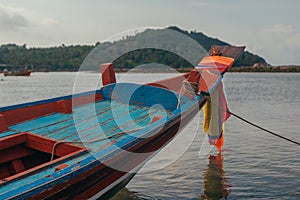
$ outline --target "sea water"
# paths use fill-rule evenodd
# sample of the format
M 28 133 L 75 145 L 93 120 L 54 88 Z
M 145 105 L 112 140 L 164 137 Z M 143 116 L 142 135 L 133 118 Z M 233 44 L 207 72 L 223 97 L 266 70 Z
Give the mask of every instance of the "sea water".
M 231 116 L 225 125 L 225 145 L 222 155 L 218 155 L 217 151 L 208 145 L 202 129 L 202 114 L 199 114 L 168 146 L 143 167 L 141 171 L 132 179 L 130 183 L 112 199 L 118 200 L 123 199 L 300 199 L 300 147 L 296 145 L 275 137 L 249 125 Z M 227 73 L 224 78 L 225 89 L 230 110 L 252 122 L 256 123 L 281 135 L 300 142 L 300 74 L 270 73 Z M 8 77 L 0 76 L 0 107 L 65 95 L 101 87 L 99 74 L 95 73 L 83 72 L 78 74 L 73 72 L 59 72 L 39 73 L 35 72 L 29 77 Z M 118 80 L 124 82 L 134 82 L 145 83 L 174 76 L 177 74 L 151 74 L 118 74 Z M 78 82 L 80 76 L 80 85 Z

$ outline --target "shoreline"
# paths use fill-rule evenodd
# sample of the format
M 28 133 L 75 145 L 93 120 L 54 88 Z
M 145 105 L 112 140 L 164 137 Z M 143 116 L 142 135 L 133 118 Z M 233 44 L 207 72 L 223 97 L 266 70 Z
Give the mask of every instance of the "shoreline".
M 300 71 L 300 66 L 296 65 L 286 65 L 282 66 L 259 66 L 241 67 L 234 67 L 229 70 L 229 72 L 262 72 L 279 73 L 299 73 Z
M 254 72 L 261 73 L 259 72 L 278 73 L 300 73 L 300 66 L 296 65 L 288 65 L 284 66 L 254 66 L 236 67 L 232 67 L 228 72 L 238 73 L 243 72 Z M 177 72 L 184 73 L 189 72 L 194 68 L 180 68 L 178 69 L 165 70 L 155 69 L 148 70 L 130 69 L 114 69 L 116 73 L 125 73 L 129 72 L 132 73 L 179 73 Z M 34 69 L 33 73 L 36 72 L 77 72 L 77 70 L 61 70 L 49 71 L 39 70 L 35 71 Z M 89 71 L 93 73 L 98 73 L 98 71 Z
M 231 68 L 228 72 L 238 73 L 245 72 L 254 72 L 261 73 L 259 72 L 278 73 L 300 73 L 300 66 L 298 66 L 294 65 L 296 66 L 276 66 L 256 67 L 251 66 L 247 67 L 235 67 Z M 178 68 L 180 69 L 168 70 L 169 71 L 161 70 L 146 70 L 148 71 L 140 70 L 132 70 L 131 73 L 177 73 L 175 72 L 185 73 L 189 72 L 194 68 Z M 126 73 L 130 71 L 130 69 L 115 69 L 115 72 L 118 73 Z

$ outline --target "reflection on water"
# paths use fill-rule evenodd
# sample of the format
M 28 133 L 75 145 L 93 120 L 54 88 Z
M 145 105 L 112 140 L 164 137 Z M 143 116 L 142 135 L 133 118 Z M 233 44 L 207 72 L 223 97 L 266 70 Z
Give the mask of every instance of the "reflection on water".
M 115 196 L 114 196 L 109 200 L 126 200 L 124 199 L 129 200 L 146 200 L 145 198 L 137 196 L 136 193 L 131 191 L 125 187 L 126 188 L 124 188 L 118 192 Z
M 223 165 L 223 156 L 220 154 L 216 156 L 211 155 L 209 158 L 209 162 L 208 166 L 203 172 L 203 192 L 200 196 L 200 199 L 209 199 L 213 200 L 222 199 L 227 199 L 231 191 L 230 189 L 231 185 L 229 184 L 228 180 L 225 176 L 225 173 Z

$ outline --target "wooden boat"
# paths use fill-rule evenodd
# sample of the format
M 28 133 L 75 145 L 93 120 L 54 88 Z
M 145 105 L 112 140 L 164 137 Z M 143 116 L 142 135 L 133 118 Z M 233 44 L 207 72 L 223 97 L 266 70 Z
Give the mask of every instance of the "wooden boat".
M 18 71 L 12 71 L 4 70 L 3 73 L 4 76 L 29 76 L 31 75 L 31 71 L 26 69 Z
M 0 199 L 89 199 L 107 198 L 114 194 L 128 183 L 142 166 L 162 148 L 192 119 L 207 100 L 200 93 L 208 94 L 222 78 L 222 75 L 216 76 L 217 72 L 224 74 L 233 63 L 234 58 L 245 48 L 231 47 L 219 47 L 224 56 L 207 56 L 200 63 L 201 67 L 177 77 L 143 85 L 130 83 L 116 83 L 112 64 L 101 64 L 103 86 L 100 90 L 17 105 L 0 108 Z M 203 82 L 205 71 L 208 76 L 213 76 L 212 82 Z M 194 87 L 185 88 L 188 82 Z M 191 92 L 191 88 L 197 92 Z

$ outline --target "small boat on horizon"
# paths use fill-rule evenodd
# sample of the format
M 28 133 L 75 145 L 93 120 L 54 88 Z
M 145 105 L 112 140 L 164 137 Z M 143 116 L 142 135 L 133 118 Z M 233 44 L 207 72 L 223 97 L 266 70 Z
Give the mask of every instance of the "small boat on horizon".
M 112 63 L 100 64 L 103 87 L 98 90 L 0 108 L 0 199 L 107 199 L 124 187 L 135 175 L 144 164 L 154 156 L 178 134 L 181 129 L 185 127 L 208 101 L 208 96 L 219 87 L 224 73 L 228 70 L 245 47 L 217 46 L 219 51 L 203 58 L 198 65 L 191 72 L 182 74 L 176 77 L 146 84 L 124 83 L 117 83 Z M 219 141 L 220 136 L 212 136 L 211 140 Z
M 30 70 L 26 67 L 25 68 L 21 70 L 17 70 L 9 71 L 8 69 L 4 69 L 3 71 L 3 75 L 6 76 L 30 76 L 32 71 Z

